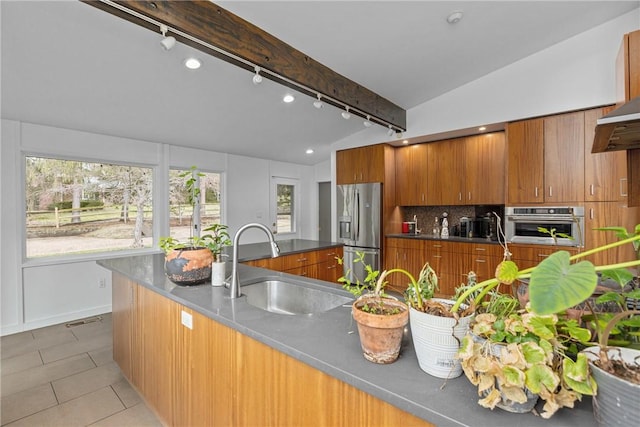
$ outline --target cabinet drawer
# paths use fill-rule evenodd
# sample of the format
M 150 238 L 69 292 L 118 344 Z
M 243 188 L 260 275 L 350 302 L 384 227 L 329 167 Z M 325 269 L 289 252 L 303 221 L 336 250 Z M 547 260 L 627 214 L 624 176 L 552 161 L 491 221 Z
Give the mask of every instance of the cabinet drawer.
M 277 271 L 282 271 L 282 257 L 278 257 L 274 258 L 267 258 L 255 260 L 247 261 L 243 263 L 250 266 L 264 268 Z
M 473 256 L 477 255 L 481 255 L 495 257 L 502 257 L 504 253 L 504 249 L 500 245 L 488 244 L 481 244 L 473 243 L 470 247 L 470 254 Z
M 319 262 L 319 251 L 312 251 L 308 252 L 304 252 L 287 255 L 282 257 L 282 268 L 286 271 L 295 268 L 315 264 Z

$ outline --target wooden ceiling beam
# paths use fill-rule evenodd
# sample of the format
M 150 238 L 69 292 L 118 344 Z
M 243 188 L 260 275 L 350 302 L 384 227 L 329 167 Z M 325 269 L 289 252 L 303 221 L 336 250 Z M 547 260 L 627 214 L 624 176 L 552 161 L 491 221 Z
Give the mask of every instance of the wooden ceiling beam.
M 80 0 L 88 4 L 159 33 L 159 22 L 169 27 L 168 35 L 172 35 L 179 41 L 192 47 L 243 68 L 253 71 L 252 64 L 268 71 L 260 75 L 315 98 L 319 92 L 323 96 L 323 101 L 341 108 L 348 104 L 352 113 L 358 114 L 354 109 L 361 111 L 364 118 L 368 115 L 375 121 L 388 123 L 399 131 L 406 131 L 406 111 L 388 100 L 334 71 L 259 28 L 210 1 L 174 1 L 158 0 L 148 1 L 126 0 L 110 1 Z M 194 41 L 191 37 L 230 54 L 226 54 Z M 120 10 L 119 5 L 135 13 Z M 334 98 L 336 102 L 325 97 Z

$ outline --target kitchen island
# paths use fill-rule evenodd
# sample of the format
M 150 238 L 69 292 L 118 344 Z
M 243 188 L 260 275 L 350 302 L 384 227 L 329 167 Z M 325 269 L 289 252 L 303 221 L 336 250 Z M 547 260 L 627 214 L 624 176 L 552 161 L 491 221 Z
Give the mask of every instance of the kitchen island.
M 376 365 L 363 359 L 356 327 L 350 316 L 350 306 L 341 306 L 322 313 L 290 316 L 271 313 L 249 305 L 245 297 L 230 299 L 228 289 L 207 284 L 191 287 L 178 287 L 166 279 L 163 270 L 163 254 L 102 260 L 97 263 L 113 272 L 114 357 L 129 380 L 166 424 L 175 425 L 406 425 L 473 426 L 595 426 L 590 399 L 586 398 L 574 409 L 561 409 L 549 422 L 531 414 L 516 415 L 499 410 L 492 411 L 478 407 L 476 389 L 463 377 L 446 381 L 432 377 L 419 369 L 408 329 L 405 334 L 400 358 L 391 365 Z M 239 273 L 241 285 L 257 278 L 295 279 L 309 286 L 344 295 L 350 294 L 329 283 L 240 264 Z

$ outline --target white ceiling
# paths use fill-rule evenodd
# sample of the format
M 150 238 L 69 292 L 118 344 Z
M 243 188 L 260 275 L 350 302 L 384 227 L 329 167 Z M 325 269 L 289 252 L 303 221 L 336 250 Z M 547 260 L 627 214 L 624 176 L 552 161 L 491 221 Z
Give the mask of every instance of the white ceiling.
M 315 164 L 328 159 L 332 143 L 364 129 L 360 118 L 342 119 L 337 108 L 327 106 L 319 111 L 312 106 L 313 99 L 298 93 L 294 103 L 285 105 L 280 98 L 291 90 L 265 79 L 259 87 L 252 84 L 252 74 L 181 44 L 168 52 L 160 49 L 160 35 L 78 1 L 37 2 L 33 1 L 1 2 L 2 70 L 2 117 L 35 123 L 302 164 Z M 225 1 L 216 3 L 267 31 L 316 60 L 406 109 L 408 109 L 640 6 L 640 1 L 529 1 L 495 2 L 473 1 Z M 201 58 L 203 65 L 198 71 L 187 70 L 181 62 L 190 55 Z M 445 18 L 454 10 L 464 11 L 463 20 L 453 26 Z M 380 143 L 388 139 L 382 126 L 373 126 L 365 131 L 378 134 Z M 316 149 L 313 155 L 303 153 L 308 148 Z

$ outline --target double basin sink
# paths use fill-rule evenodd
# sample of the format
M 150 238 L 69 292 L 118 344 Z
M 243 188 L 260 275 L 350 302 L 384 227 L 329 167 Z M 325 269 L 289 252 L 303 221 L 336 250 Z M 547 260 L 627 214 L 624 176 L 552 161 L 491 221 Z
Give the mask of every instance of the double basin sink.
M 279 277 L 280 276 L 255 279 L 241 286 L 241 293 L 246 296 L 248 304 L 269 312 L 288 315 L 301 315 L 325 312 L 340 306 L 353 303 L 353 298 L 319 288 L 311 287 L 307 284 L 294 279 Z

